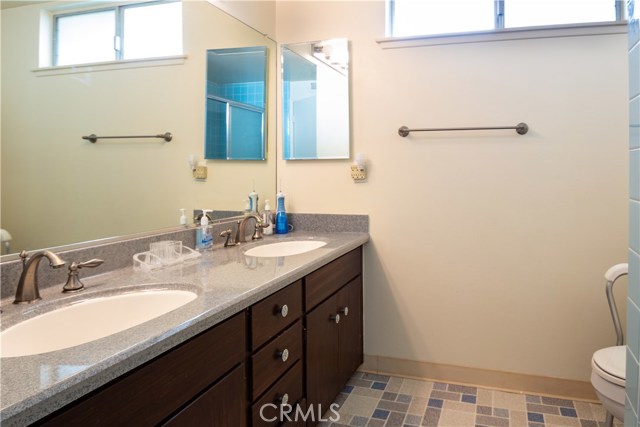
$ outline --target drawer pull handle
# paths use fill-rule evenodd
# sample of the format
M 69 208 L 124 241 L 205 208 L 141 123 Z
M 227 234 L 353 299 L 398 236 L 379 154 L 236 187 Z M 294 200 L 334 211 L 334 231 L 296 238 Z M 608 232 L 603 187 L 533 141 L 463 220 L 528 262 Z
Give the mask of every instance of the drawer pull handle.
M 282 405 L 287 405 L 289 400 L 289 396 L 288 393 L 284 393 L 283 395 L 277 398 L 277 401 Z
M 348 316 L 349 309 L 348 306 L 343 307 L 345 308 L 340 309 L 340 311 L 345 317 Z
M 289 352 L 288 349 L 284 349 L 283 351 L 278 351 L 276 354 L 276 358 L 282 359 L 281 360 L 282 362 L 286 362 L 287 361 L 289 356 Z
M 336 323 L 337 324 L 339 324 L 340 320 L 340 316 L 339 314 L 335 314 L 330 316 L 330 321 L 332 321 Z
M 278 313 L 284 318 L 288 315 L 288 306 L 289 305 L 285 304 L 279 309 Z

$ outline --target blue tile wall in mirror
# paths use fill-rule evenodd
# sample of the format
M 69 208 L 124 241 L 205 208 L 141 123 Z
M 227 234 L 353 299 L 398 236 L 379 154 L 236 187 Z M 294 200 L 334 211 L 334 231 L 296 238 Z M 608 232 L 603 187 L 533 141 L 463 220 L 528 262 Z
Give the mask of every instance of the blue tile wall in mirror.
M 205 159 L 244 160 L 265 160 L 265 118 L 266 92 L 265 88 L 267 55 L 267 48 L 263 46 L 226 49 L 212 49 L 207 51 L 206 96 Z
M 350 157 L 349 97 L 349 52 L 347 39 L 333 39 L 321 41 L 282 45 L 282 73 L 283 85 L 282 89 L 283 107 L 283 156 L 284 160 L 309 159 L 345 159 Z

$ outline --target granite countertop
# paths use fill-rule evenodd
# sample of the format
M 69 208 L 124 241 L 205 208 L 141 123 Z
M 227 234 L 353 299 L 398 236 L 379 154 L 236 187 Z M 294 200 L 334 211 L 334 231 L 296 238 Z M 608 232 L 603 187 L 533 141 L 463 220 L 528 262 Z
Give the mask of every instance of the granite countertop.
M 368 241 L 368 232 L 314 233 L 297 231 L 284 236 L 266 236 L 263 241 L 225 248 L 219 245 L 196 260 L 150 272 L 136 272 L 130 267 L 83 279 L 86 290 L 78 294 L 61 294 L 62 285 L 41 290 L 42 301 L 26 306 L 12 304 L 12 299 L 1 300 L 3 330 L 22 320 L 90 296 L 104 296 L 141 289 L 185 289 L 199 294 L 196 299 L 166 314 L 124 331 L 76 347 L 30 356 L 2 358 L 0 362 L 0 421 L 4 427 L 29 424 L 43 417 L 194 336 L 344 254 Z M 244 252 L 252 247 L 284 240 L 319 240 L 327 242 L 325 246 L 303 254 L 274 258 L 245 257 Z

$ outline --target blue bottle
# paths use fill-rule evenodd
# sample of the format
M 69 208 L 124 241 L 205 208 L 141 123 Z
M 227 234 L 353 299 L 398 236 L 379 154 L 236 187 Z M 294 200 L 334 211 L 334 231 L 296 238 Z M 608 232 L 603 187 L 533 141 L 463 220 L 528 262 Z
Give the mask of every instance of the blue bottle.
M 277 208 L 275 220 L 275 234 L 287 234 L 289 230 L 286 211 L 285 210 L 285 196 L 281 191 L 277 195 Z

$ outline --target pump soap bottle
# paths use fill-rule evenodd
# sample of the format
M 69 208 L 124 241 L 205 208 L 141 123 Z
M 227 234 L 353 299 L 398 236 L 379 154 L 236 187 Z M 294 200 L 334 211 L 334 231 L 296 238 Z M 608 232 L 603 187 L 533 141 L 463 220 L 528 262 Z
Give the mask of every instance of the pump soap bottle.
M 289 230 L 286 211 L 285 210 L 285 195 L 280 191 L 277 195 L 277 207 L 275 225 L 275 234 L 287 234 Z
M 209 224 L 209 218 L 207 213 L 212 211 L 203 209 L 202 212 L 202 216 L 200 220 L 200 226 L 196 230 L 196 249 L 199 251 L 212 250 L 213 246 L 213 226 Z
M 187 218 L 185 213 L 185 209 L 183 208 L 180 209 L 181 215 L 179 221 L 180 225 L 187 225 Z
M 265 200 L 265 203 L 263 215 L 263 222 L 265 226 L 263 229 L 263 234 L 266 235 L 272 235 L 273 233 L 273 221 L 270 204 L 269 205 L 269 200 Z

